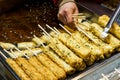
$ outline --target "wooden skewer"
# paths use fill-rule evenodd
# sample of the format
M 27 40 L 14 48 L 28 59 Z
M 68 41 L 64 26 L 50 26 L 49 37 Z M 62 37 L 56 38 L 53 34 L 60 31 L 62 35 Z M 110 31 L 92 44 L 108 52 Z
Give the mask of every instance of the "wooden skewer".
M 48 34 L 44 33 L 43 33 L 45 36 L 52 40 L 53 39 L 50 35 L 50 37 L 46 35 Z M 56 48 L 57 48 L 57 47 L 56 46 Z
M 43 27 L 38 24 L 38 27 L 43 30 L 46 35 L 47 33 L 47 36 L 52 37 L 44 30 L 46 29 L 41 28 Z
M 8 58 L 0 51 L 0 54 L 6 59 Z
M 47 27 L 57 34 L 59 34 L 55 31 L 57 30 L 55 30 L 47 24 L 46 25 Z
M 76 27 L 78 30 L 79 31 L 86 35 L 87 37 L 95 43 L 97 43 L 94 39 L 85 32 L 84 29 L 83 30 L 80 26 L 79 28 L 75 22 Z M 70 35 L 72 35 L 72 33 L 65 28 L 65 27 L 60 24 L 59 25 Z
M 41 41 L 40 39 L 39 41 L 44 48 L 46 48 L 46 47 Z
M 85 16 L 77 16 L 73 15 L 72 17 L 78 19 L 85 19 L 87 17 Z
M 11 56 L 9 57 L 16 58 L 17 58 L 17 56 L 13 54 L 12 54 L 8 51 L 5 49 L 3 50 Z
M 69 35 L 72 35 L 72 33 L 66 29 L 63 25 L 59 24 Z
M 15 49 L 21 53 L 23 53 L 19 50 L 21 49 L 18 49 L 16 46 Z
M 46 47 L 40 40 L 40 42 L 45 49 Z
M 41 41 L 36 35 L 33 35 L 34 37 L 35 38 L 40 42 L 43 47 L 45 47 L 45 46 Z
M 86 16 L 85 15 L 81 15 L 73 14 L 72 17 L 78 17 L 85 18 Z
M 28 50 L 36 56 L 38 55 L 32 51 L 29 47 L 25 46 Z
M 77 23 L 86 27 L 88 27 L 89 30 L 89 27 L 84 24 L 83 24 L 79 22 Z
M 90 36 L 88 35 L 90 34 L 86 34 L 88 33 L 83 30 L 85 29 L 81 29 L 83 28 L 77 26 L 77 25 L 76 23 L 76 27 L 78 30 L 79 31 L 86 35 L 89 39 L 95 43 L 98 43 Z
M 107 76 L 106 77 L 103 73 L 101 75 L 106 79 L 104 80 L 109 80 Z
M 44 33 L 43 34 L 47 37 L 50 37 L 48 36 Z M 53 39 L 51 36 L 51 40 Z M 56 48 L 58 48 L 57 46 Z M 50 38 L 49 38 L 49 39 L 50 39 Z
M 43 34 L 46 38 L 51 39 L 52 37 L 47 35 L 47 34 L 43 32 Z
M 46 26 L 58 35 L 61 33 L 54 27 L 54 29 L 48 25 L 46 23 Z
M 43 33 L 45 37 L 49 38 L 49 39 L 53 40 L 53 39 L 50 35 L 50 37 L 46 35 L 48 34 Z
M 120 74 L 120 71 L 119 70 L 115 68 L 116 69 L 114 70 Z
M 62 33 L 55 27 L 53 27 L 55 31 L 59 34 Z
M 80 27 L 76 26 L 76 27 L 78 30 L 79 31 L 83 33 L 84 34 L 95 43 L 97 43 L 94 39 L 85 32 L 84 29 L 83 29 Z M 72 35 L 72 33 L 65 28 L 65 27 L 60 24 L 59 25 L 70 35 Z
M 82 13 L 76 13 L 78 14 L 73 14 L 72 17 L 78 19 L 85 19 L 87 17 Z
M 10 49 L 10 50 L 13 56 L 14 54 L 15 58 L 19 57 L 15 55 L 12 49 Z M 10 54 L 10 53 L 9 52 L 9 54 Z
M 52 40 L 53 38 L 48 34 L 50 33 L 47 33 L 38 23 L 39 28 L 41 28 L 44 32 L 43 31 L 44 36 L 45 36 L 50 39 Z
M 83 13 L 79 13 L 75 14 L 72 15 L 76 16 L 81 16 L 85 14 Z
M 44 30 L 38 23 L 38 27 L 43 30 L 43 33 L 47 38 L 52 39 L 51 35 L 46 31 L 45 32 L 45 28 Z
M 22 54 L 24 54 L 24 55 L 28 60 L 30 57 L 26 55 L 26 54 L 21 51 L 16 47 L 15 49 Z M 13 52 L 15 51 L 11 50 L 12 53 L 15 53 Z
M 25 54 L 24 55 L 27 59 L 31 58 Z

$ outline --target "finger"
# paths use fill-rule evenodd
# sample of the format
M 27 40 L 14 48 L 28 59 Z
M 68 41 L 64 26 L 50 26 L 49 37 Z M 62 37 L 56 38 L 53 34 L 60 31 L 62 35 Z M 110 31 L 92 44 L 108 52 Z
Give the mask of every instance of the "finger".
M 63 12 L 59 12 L 58 15 L 57 15 L 59 20 L 65 24 L 67 24 L 66 21 L 66 19 L 64 17 L 64 13 Z
M 74 14 L 78 14 L 79 12 L 78 8 L 76 8 L 74 12 Z M 74 22 L 78 20 L 79 19 L 74 18 L 73 20 Z
M 72 18 L 71 17 L 71 21 L 67 20 L 70 18 L 66 17 L 67 25 L 68 26 L 72 28 L 76 27 L 75 26 L 75 25 Z
M 65 12 L 65 17 L 68 24 L 72 23 L 73 21 L 72 15 L 72 11 L 68 11 L 70 10 L 66 11 Z
M 74 13 L 76 14 L 79 13 L 78 7 L 76 6 Z

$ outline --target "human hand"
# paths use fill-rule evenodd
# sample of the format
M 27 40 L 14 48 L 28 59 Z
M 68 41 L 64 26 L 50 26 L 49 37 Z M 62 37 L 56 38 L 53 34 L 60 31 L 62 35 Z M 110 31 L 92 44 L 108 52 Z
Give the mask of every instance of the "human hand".
M 75 26 L 74 21 L 72 17 L 73 14 L 77 14 L 79 12 L 77 7 L 75 3 L 73 2 L 69 2 L 64 4 L 59 8 L 58 15 L 57 14 L 58 18 L 58 19 L 66 25 L 72 27 L 70 26 L 74 27 Z

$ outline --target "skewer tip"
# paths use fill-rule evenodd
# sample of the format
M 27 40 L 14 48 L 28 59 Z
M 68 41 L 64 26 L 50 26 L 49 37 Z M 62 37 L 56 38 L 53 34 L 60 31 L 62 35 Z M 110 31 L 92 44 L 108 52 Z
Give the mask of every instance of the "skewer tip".
M 6 60 L 7 58 L 4 53 L 0 51 L 0 53 Z

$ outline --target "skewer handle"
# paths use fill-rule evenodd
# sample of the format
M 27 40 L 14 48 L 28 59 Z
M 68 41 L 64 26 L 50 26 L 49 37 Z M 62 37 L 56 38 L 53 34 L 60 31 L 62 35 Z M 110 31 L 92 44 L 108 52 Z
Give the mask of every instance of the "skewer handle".
M 4 55 L 6 54 L 3 54 L 0 50 L 0 54 L 6 59 L 8 58 Z
M 102 72 L 101 76 L 102 75 L 104 79 L 105 77 L 105 80 L 109 80 L 107 76 L 105 76 Z

